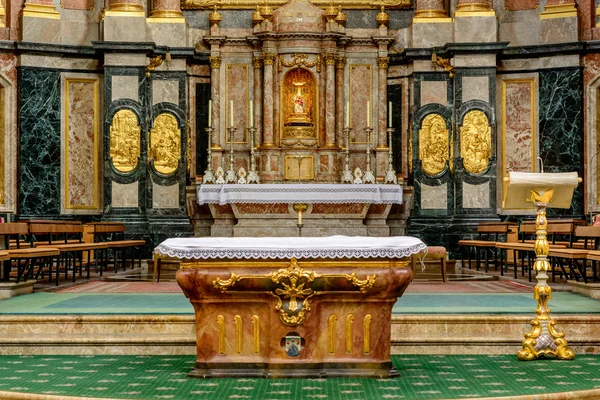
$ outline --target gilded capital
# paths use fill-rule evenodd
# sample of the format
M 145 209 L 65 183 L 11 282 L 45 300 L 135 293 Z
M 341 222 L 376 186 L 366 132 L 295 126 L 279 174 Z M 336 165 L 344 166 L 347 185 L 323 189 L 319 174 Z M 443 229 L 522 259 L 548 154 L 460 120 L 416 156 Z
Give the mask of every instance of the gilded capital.
M 388 57 L 377 57 L 377 64 L 380 69 L 387 69 L 389 64 L 390 58 Z
M 259 57 L 253 57 L 252 61 L 253 63 L 253 67 L 256 69 L 260 69 L 262 66 L 262 59 L 259 55 Z
M 222 57 L 220 56 L 209 56 L 209 60 L 210 66 L 212 69 L 218 69 L 221 67 Z
M 325 53 L 323 54 L 323 58 L 325 61 L 326 65 L 335 65 L 336 61 L 336 57 L 335 54 L 329 53 Z
M 346 57 L 342 56 L 336 56 L 336 66 L 338 69 L 342 69 L 345 68 L 346 62 Z
M 276 54 L 274 53 L 263 53 L 262 56 L 263 61 L 264 65 L 273 65 L 273 63 L 276 57 Z

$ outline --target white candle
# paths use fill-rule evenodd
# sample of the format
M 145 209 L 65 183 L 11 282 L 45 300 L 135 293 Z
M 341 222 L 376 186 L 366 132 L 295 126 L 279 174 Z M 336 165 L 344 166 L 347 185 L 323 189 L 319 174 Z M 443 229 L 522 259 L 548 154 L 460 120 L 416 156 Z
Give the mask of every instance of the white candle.
M 233 126 L 233 100 L 231 100 L 230 103 L 230 128 L 234 127 Z
M 298 211 L 298 224 L 302 224 L 302 211 L 300 208 Z
M 367 101 L 367 119 L 367 127 L 369 128 L 371 127 L 370 114 L 370 101 Z
M 392 126 L 392 103 L 390 100 L 388 103 L 388 110 L 389 108 L 388 115 L 388 127 L 391 128 Z
M 347 101 L 346 105 L 345 122 L 345 127 L 348 128 L 349 126 L 349 101 Z
M 249 104 L 249 115 L 250 113 L 249 120 L 249 127 L 252 128 L 253 128 L 253 104 L 251 101 Z
M 208 127 L 210 128 L 212 125 L 212 102 L 210 99 L 208 102 Z

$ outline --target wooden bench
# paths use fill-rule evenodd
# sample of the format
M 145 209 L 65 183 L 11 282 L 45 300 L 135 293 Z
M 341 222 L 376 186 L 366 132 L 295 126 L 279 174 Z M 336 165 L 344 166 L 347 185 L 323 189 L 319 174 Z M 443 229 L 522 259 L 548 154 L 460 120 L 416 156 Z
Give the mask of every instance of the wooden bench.
M 446 282 L 447 255 L 447 251 L 445 247 L 441 246 L 428 246 L 426 251 L 421 252 L 417 254 L 413 254 L 411 257 L 411 266 L 414 272 L 416 265 L 416 259 L 420 256 L 422 257 L 422 261 L 425 261 L 427 259 L 431 259 L 440 260 L 440 267 L 442 279 L 443 282 Z
M 18 283 L 23 277 L 26 281 L 29 278 L 39 279 L 43 271 L 47 271 L 49 281 L 52 281 L 52 274 L 54 263 L 54 259 L 58 257 L 60 253 L 58 249 L 50 247 L 42 249 L 32 248 L 28 246 L 21 247 L 22 237 L 28 238 L 30 234 L 27 223 L 0 223 L 0 237 L 4 237 L 4 241 L 3 246 L 8 250 L 2 250 L 6 255 L 2 262 L 3 266 L 2 271 L 2 279 L 6 281 L 10 280 L 11 272 L 12 268 L 16 266 L 17 270 L 16 279 Z M 13 238 L 15 248 L 10 248 L 11 238 Z M 37 270 L 34 277 L 34 271 L 37 266 Z M 55 274 L 58 276 L 58 269 Z M 56 281 L 58 284 L 58 277 Z
M 569 248 L 560 250 L 556 249 L 551 249 L 548 255 L 550 259 L 552 267 L 552 280 L 555 281 L 555 269 L 558 265 L 559 270 L 558 272 L 578 282 L 580 277 L 586 284 L 588 282 L 587 271 L 587 265 L 589 260 L 592 264 L 592 277 L 595 281 L 597 278 L 595 263 L 595 254 L 590 255 L 590 253 L 598 249 L 598 244 L 600 240 L 600 227 L 579 225 L 575 227 L 575 237 L 583 242 L 585 247 L 590 248 Z
M 517 229 L 517 225 L 513 222 L 483 222 L 478 224 L 477 228 L 477 232 L 479 236 L 478 240 L 469 239 L 459 240 L 458 243 L 463 249 L 462 256 L 462 265 L 465 266 L 465 259 L 464 255 L 466 249 L 469 268 L 471 268 L 472 261 L 471 252 L 473 250 L 475 254 L 476 269 L 479 270 L 481 262 L 481 250 L 485 260 L 485 272 L 489 271 L 490 255 L 494 256 L 494 265 L 497 266 L 496 247 L 497 243 L 510 240 L 509 236 L 516 235 Z M 515 238 L 511 240 L 516 240 L 516 236 Z
M 135 266 L 136 252 L 140 268 L 141 268 L 141 262 L 142 248 L 147 244 L 145 240 L 130 240 L 124 239 L 124 234 L 126 230 L 124 223 L 120 222 L 97 222 L 93 223 L 89 223 L 84 226 L 84 231 L 89 241 L 97 243 L 102 243 L 106 244 L 113 254 L 113 262 L 116 273 L 118 269 L 118 260 L 120 260 L 124 272 L 126 268 L 127 251 L 131 249 L 131 262 L 132 270 Z

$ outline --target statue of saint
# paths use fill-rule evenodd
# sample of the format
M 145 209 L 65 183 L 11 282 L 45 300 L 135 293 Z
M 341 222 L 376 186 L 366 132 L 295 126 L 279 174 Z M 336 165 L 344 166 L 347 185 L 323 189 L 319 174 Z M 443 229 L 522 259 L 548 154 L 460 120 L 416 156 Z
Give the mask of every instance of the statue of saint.
M 296 114 L 304 114 L 305 112 L 304 104 L 304 100 L 301 94 L 299 92 L 294 96 L 293 101 L 293 113 Z

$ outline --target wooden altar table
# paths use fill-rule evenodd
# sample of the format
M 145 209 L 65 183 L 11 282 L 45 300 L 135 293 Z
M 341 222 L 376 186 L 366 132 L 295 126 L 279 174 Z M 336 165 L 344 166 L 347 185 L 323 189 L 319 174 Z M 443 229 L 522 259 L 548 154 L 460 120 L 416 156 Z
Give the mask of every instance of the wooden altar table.
M 181 267 L 177 272 L 177 282 L 194 307 L 196 318 L 197 358 L 195 367 L 188 376 L 204 378 L 215 377 L 339 377 L 350 376 L 373 377 L 390 377 L 398 375 L 390 360 L 390 336 L 392 306 L 405 290 L 412 279 L 412 271 L 408 266 L 408 257 L 426 248 L 422 241 L 412 237 L 388 237 L 382 238 L 333 236 L 329 237 L 227 238 L 178 238 L 166 240 L 155 249 L 156 256 L 182 259 Z

